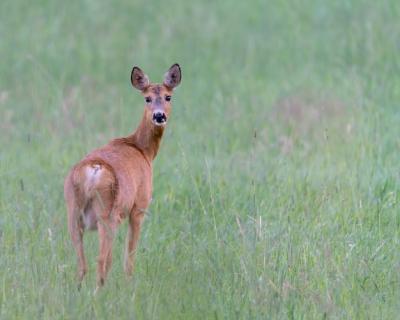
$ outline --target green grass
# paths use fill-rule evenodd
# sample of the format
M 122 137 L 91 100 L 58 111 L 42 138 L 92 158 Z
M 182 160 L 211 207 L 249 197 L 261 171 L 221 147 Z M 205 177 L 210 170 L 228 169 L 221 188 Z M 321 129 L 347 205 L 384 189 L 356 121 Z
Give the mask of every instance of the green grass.
M 399 1 L 218 1 L 73 1 L 0 1 L 0 319 L 194 319 L 395 319 L 400 311 L 400 58 Z M 114 246 L 114 263 L 105 288 L 94 296 L 97 234 L 87 234 L 85 246 L 89 261 L 89 273 L 79 293 L 76 284 L 76 258 L 67 231 L 62 182 L 69 168 L 87 152 L 117 136 L 129 135 L 142 117 L 143 100 L 128 82 L 132 65 L 139 65 L 157 82 L 173 62 L 181 63 L 184 80 L 174 96 L 173 114 L 155 164 L 153 202 L 144 225 L 134 278 L 126 281 L 121 264 L 127 224 L 120 226 Z

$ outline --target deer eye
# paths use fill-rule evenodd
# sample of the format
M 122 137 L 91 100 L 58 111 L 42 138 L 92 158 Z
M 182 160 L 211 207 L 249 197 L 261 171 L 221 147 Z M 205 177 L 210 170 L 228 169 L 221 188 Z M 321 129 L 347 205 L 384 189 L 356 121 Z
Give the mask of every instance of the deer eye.
M 147 103 L 151 103 L 152 101 L 151 97 L 145 97 L 146 104 Z
M 171 96 L 167 95 L 166 97 L 165 95 L 165 100 L 169 102 L 170 100 L 171 102 Z

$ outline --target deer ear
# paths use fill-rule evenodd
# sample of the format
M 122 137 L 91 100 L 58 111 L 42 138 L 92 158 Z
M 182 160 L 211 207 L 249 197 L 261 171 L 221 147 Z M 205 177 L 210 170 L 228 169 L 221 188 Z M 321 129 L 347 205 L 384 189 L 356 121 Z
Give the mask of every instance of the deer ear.
M 170 67 L 170 68 L 166 73 L 164 76 L 164 85 L 172 89 L 179 85 L 179 84 L 181 80 L 181 70 L 179 64 L 175 64 Z
M 147 75 L 143 73 L 143 72 L 139 67 L 135 66 L 136 67 L 133 67 L 131 74 L 131 82 L 133 86 L 134 87 L 139 90 L 142 91 L 148 87 L 149 85 L 149 79 Z

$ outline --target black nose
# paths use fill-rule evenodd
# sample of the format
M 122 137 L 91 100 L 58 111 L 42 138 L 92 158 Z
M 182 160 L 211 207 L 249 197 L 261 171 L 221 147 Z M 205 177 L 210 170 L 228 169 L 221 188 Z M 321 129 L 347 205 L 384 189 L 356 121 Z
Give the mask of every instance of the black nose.
M 153 114 L 153 119 L 155 122 L 160 124 L 166 122 L 167 118 L 165 113 L 163 112 L 156 112 L 154 113 Z

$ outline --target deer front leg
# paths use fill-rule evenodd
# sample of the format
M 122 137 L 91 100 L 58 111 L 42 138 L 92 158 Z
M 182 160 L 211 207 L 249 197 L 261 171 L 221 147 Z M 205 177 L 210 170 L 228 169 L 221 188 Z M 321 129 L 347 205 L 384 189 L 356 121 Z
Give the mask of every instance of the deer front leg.
M 137 246 L 140 235 L 141 225 L 143 220 L 144 214 L 141 210 L 135 209 L 131 214 L 129 218 L 129 223 L 127 236 L 126 241 L 125 256 L 124 263 L 124 267 L 125 273 L 129 276 L 133 274 L 135 255 Z

